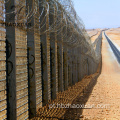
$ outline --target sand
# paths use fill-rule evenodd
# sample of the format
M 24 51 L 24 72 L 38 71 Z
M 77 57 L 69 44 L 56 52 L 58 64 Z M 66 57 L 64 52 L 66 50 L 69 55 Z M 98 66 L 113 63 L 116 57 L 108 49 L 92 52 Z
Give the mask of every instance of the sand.
M 87 32 L 90 37 L 94 35 L 98 32 L 97 29 L 90 29 L 92 30 L 88 30 Z
M 92 29 L 87 31 L 88 35 L 92 38 L 91 39 L 92 44 L 98 37 L 99 36 L 102 29 Z
M 95 120 L 120 120 L 120 66 L 117 61 L 107 41 L 103 34 L 102 49 L 102 70 L 101 74 L 97 80 L 97 83 L 94 88 L 91 95 L 90 96 L 86 104 L 86 105 L 90 104 L 90 105 L 94 104 L 96 106 L 90 109 L 84 109 L 82 114 L 84 117 L 84 119 Z M 114 38 L 112 35 L 111 38 L 113 37 Z
M 97 39 L 101 32 L 102 31 L 98 31 L 97 34 L 92 37 L 91 36 L 91 41 L 92 43 Z
M 39 109 L 37 115 L 33 120 L 39 120 L 40 118 L 44 120 L 44 119 L 48 120 L 50 119 L 57 120 L 63 118 L 61 119 L 72 120 L 76 119 L 83 120 L 120 120 L 120 65 L 117 61 L 104 35 L 103 33 L 102 48 L 102 68 L 101 73 L 97 80 L 90 80 L 94 75 L 89 76 L 85 78 L 81 81 L 77 83 L 72 87 L 65 91 L 59 94 L 56 100 L 50 103 L 60 103 L 67 104 L 65 103 L 80 104 L 84 104 L 86 107 L 82 109 L 65 109 L 57 108 L 51 109 L 50 110 L 48 106 L 42 107 L 44 108 Z M 113 41 L 119 44 L 119 35 L 118 30 L 120 30 L 120 29 L 112 29 L 106 32 L 111 39 L 115 39 Z M 94 83 L 92 86 L 88 87 L 90 82 L 91 81 Z M 94 74 L 96 75 L 98 72 Z

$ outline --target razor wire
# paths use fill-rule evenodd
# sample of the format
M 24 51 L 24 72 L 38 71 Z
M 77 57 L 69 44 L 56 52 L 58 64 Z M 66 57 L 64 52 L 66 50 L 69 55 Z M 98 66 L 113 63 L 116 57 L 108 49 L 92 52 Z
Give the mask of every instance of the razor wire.
M 89 56 L 93 58 L 95 62 L 99 61 L 98 58 L 100 58 L 100 54 L 99 56 L 93 48 L 93 45 L 92 45 L 90 36 L 88 34 L 85 29 L 85 26 L 83 22 L 79 16 L 77 14 L 74 8 L 73 1 L 71 0 L 32 0 L 32 4 L 28 4 L 30 3 L 28 2 L 25 6 L 25 0 L 15 0 L 15 6 L 11 6 L 11 2 L 12 1 L 8 0 L 9 5 L 5 8 L 9 7 L 7 8 L 11 7 L 11 11 L 8 13 L 4 13 L 10 16 L 13 12 L 15 15 L 15 22 L 17 23 L 21 22 L 25 24 L 26 24 L 30 23 L 33 18 L 37 16 L 39 19 L 39 20 L 35 25 L 28 27 L 24 27 L 27 31 L 30 30 L 32 31 L 34 28 L 39 31 L 43 28 L 46 24 L 45 20 L 47 16 L 52 15 L 54 15 L 54 11 L 50 9 L 54 9 L 56 11 L 57 15 L 55 18 L 56 20 L 50 25 L 49 25 L 48 29 L 44 30 L 41 31 L 43 32 L 40 32 L 40 35 L 45 34 L 47 31 L 52 32 L 56 32 L 58 36 L 64 29 L 63 36 L 63 44 L 73 48 L 75 47 L 79 47 L 83 46 L 88 49 L 87 50 L 86 52 L 80 51 L 81 53 Z M 23 14 L 23 9 L 26 9 L 26 13 Z M 39 9 L 40 9 L 39 6 L 43 6 L 40 8 L 42 8 L 41 13 Z M 60 42 L 59 40 L 56 42 Z M 97 44 L 97 41 L 96 43 L 93 44 Z M 32 8 L 31 6 L 32 5 Z M 39 26 L 41 27 L 38 27 Z

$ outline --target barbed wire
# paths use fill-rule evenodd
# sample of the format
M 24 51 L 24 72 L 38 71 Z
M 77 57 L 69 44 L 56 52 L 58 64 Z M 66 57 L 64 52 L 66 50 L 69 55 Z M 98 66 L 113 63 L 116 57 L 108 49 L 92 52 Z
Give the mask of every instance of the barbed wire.
M 62 33 L 62 40 L 63 38 L 62 44 L 67 45 L 70 47 L 74 48 L 75 47 L 79 47 L 84 46 L 88 50 L 82 53 L 91 57 L 97 62 L 99 62 L 99 60 L 98 60 L 101 56 L 101 54 L 96 52 L 94 48 L 94 46 L 97 46 L 99 40 L 98 40 L 93 44 L 91 43 L 91 39 L 87 32 L 86 32 L 84 23 L 83 22 L 79 16 L 77 14 L 74 8 L 73 1 L 71 0 L 26 0 L 28 1 L 22 0 L 15 0 L 15 6 L 12 6 L 10 0 L 5 3 L 9 6 L 4 7 L 6 6 L 4 4 L 2 8 L 0 11 L 4 12 L 4 18 L 6 13 L 6 15 L 9 15 L 11 19 L 11 15 L 14 14 L 15 16 L 15 22 L 17 23 L 21 22 L 25 24 L 34 22 L 32 21 L 36 19 L 37 19 L 37 22 L 36 22 L 29 27 L 25 27 L 24 25 L 24 29 L 26 29 L 26 31 L 32 31 L 35 29 L 36 33 L 38 31 L 40 31 L 40 35 L 44 34 L 47 32 L 55 32 L 57 36 L 58 35 L 61 35 L 61 31 Z M 50 26 L 46 28 L 46 20 L 48 19 L 50 23 L 49 25 Z M 10 9 L 9 12 L 7 12 L 5 13 L 5 8 L 6 9 Z M 3 1 L 0 1 L 3 4 L 6 2 L 2 0 Z M 59 40 L 57 40 L 57 42 L 62 42 Z M 49 17 L 52 16 L 53 18 Z M 3 15 L 3 13 L 0 14 Z

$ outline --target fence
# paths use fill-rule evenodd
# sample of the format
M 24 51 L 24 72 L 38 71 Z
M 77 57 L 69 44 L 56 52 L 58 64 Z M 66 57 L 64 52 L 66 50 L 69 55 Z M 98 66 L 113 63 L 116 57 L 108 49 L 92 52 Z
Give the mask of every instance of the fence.
M 0 51 L 0 119 L 17 120 L 15 119 L 21 120 L 34 117 L 36 113 L 37 109 L 47 104 L 49 100 L 56 98 L 57 93 L 68 89 L 68 87 L 73 85 L 82 79 L 86 75 L 92 74 L 96 72 L 99 63 L 101 59 L 101 37 L 96 40 L 94 44 L 91 44 L 90 38 L 85 30 L 83 23 L 76 13 L 70 0 L 62 1 L 64 0 L 4 0 L 0 0 Z M 93 48 L 96 46 L 96 49 Z

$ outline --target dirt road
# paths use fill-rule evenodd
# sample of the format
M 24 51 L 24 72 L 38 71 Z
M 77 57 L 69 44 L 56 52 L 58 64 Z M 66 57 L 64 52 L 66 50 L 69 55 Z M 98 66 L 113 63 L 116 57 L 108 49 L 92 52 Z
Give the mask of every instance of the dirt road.
M 82 115 L 87 119 L 93 120 L 93 119 L 97 120 L 101 119 L 99 120 L 120 120 L 120 66 L 117 61 L 106 39 L 104 35 L 103 34 L 102 49 L 102 72 L 97 81 L 96 85 L 95 85 L 91 94 L 86 104 L 86 106 L 90 105 L 93 107 L 88 109 L 87 108 L 83 110 L 83 111 Z
M 68 90 L 58 94 L 57 99 L 54 99 L 56 100 L 50 102 L 49 104 L 38 110 L 37 115 L 33 120 L 40 120 L 38 119 L 45 120 L 51 120 L 49 119 L 57 120 L 61 119 L 68 120 L 120 120 L 120 66 L 117 61 L 105 37 L 103 33 L 102 48 L 102 71 L 96 82 L 96 79 L 93 79 L 94 77 L 99 75 L 99 70 L 94 74 L 90 76 L 87 76 L 79 82 L 74 85 L 74 86 L 69 88 Z M 54 105 L 53 104 L 57 105 L 59 103 L 65 104 L 78 105 L 85 105 L 77 108 L 69 108 L 68 106 L 68 109 L 64 108 L 55 108 L 50 105 Z

